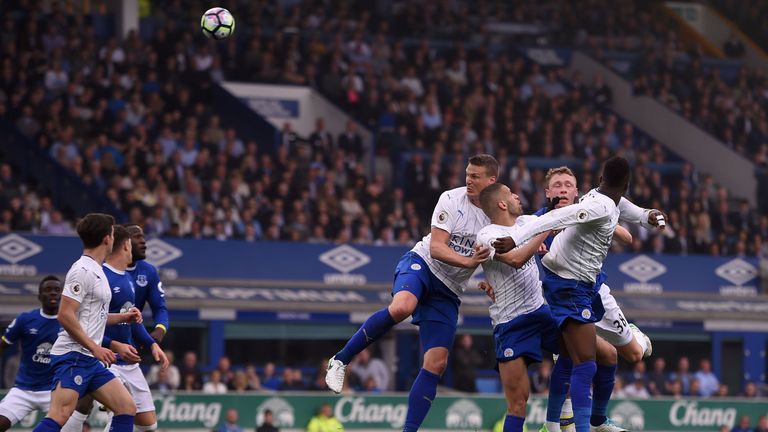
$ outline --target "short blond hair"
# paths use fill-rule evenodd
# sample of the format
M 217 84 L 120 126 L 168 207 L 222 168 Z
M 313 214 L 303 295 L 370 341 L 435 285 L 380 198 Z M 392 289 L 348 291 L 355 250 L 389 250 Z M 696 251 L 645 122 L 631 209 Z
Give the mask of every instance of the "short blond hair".
M 547 172 L 545 176 L 545 188 L 549 188 L 549 183 L 551 179 L 554 175 L 565 174 L 570 176 L 575 179 L 576 177 L 572 170 L 566 166 L 562 166 L 555 168 L 550 168 Z

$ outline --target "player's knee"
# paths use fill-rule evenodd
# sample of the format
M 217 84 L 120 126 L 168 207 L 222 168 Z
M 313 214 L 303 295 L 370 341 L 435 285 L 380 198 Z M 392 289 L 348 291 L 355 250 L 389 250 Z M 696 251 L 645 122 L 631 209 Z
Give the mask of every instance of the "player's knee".
M 518 416 L 524 417 L 525 415 L 527 403 L 527 396 L 522 393 L 524 392 L 516 392 L 511 395 L 507 401 L 507 408 L 508 412 Z
M 417 302 L 418 302 L 415 296 L 396 296 L 388 308 L 390 314 L 395 321 L 400 322 L 404 320 L 414 312 Z
M 93 397 L 87 396 L 78 401 L 77 404 L 76 409 L 79 413 L 87 415 L 91 412 L 93 405 Z
M 447 367 L 447 357 L 439 356 L 431 356 L 429 357 L 425 356 L 424 361 L 423 368 L 437 375 L 442 375 Z
M 618 357 L 616 349 L 613 346 L 605 344 L 607 345 L 598 345 L 598 348 L 596 358 L 598 364 L 605 366 L 615 366 L 618 362 Z
M 134 432 L 148 432 L 156 430 L 158 426 L 156 422 L 152 424 L 147 426 L 139 425 L 134 425 Z
M 627 354 L 624 357 L 625 360 L 633 364 L 639 362 L 643 359 L 643 354 L 641 350 L 637 349 L 638 350 L 629 350 Z

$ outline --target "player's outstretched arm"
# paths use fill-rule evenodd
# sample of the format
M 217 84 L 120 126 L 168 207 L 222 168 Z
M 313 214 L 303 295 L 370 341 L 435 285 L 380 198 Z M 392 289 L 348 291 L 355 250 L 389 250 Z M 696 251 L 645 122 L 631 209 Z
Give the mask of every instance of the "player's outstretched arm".
M 115 354 L 110 350 L 97 345 L 94 341 L 90 339 L 82 328 L 77 317 L 77 311 L 80 305 L 78 301 L 68 296 L 62 295 L 57 318 L 60 324 L 73 340 L 88 350 L 99 360 L 109 365 L 115 362 Z
M 515 249 L 507 253 L 501 254 L 494 254 L 494 259 L 517 269 L 523 267 L 538 250 L 550 233 L 549 231 L 539 234 L 530 241 Z
M 152 338 L 159 343 L 161 343 L 169 328 L 169 315 L 166 303 L 166 299 L 159 276 L 155 268 L 155 273 L 152 277 L 152 283 L 149 290 L 147 300 L 150 306 L 155 326 L 151 333 Z
M 139 323 L 144 322 L 140 311 L 136 307 L 131 307 L 128 312 L 124 313 L 109 313 L 107 319 L 107 325 L 109 326 L 124 323 Z
M 636 205 L 626 198 L 622 197 L 618 205 L 620 212 L 620 220 L 626 222 L 636 224 L 648 228 L 652 228 L 656 227 L 660 229 L 664 229 L 666 225 L 667 215 L 662 211 L 655 209 L 645 209 Z
M 619 243 L 626 245 L 631 245 L 633 241 L 633 237 L 631 233 L 625 228 L 619 225 L 617 225 L 614 232 L 614 238 L 619 241 Z
M 446 230 L 434 227 L 431 230 L 431 236 L 430 251 L 431 257 L 453 266 L 467 268 L 474 268 L 488 258 L 490 251 L 486 248 L 474 251 L 473 255 L 469 257 L 462 256 L 450 248 L 450 235 Z

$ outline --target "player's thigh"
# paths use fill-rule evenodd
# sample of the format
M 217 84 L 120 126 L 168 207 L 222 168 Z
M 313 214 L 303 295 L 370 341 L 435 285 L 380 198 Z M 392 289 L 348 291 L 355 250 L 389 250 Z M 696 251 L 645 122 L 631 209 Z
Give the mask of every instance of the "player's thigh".
M 633 340 L 633 335 L 624 315 L 614 298 L 609 291 L 605 294 L 601 289 L 601 299 L 605 312 L 601 320 L 596 323 L 597 334 L 613 346 L 620 347 L 628 344 Z
M 81 398 L 77 403 L 76 410 L 81 413 L 87 415 L 91 413 L 93 407 L 93 403 L 94 399 L 92 395 L 87 394 Z
M 527 365 L 524 357 L 519 357 L 510 361 L 500 362 L 498 366 L 502 385 L 507 403 L 508 411 L 519 415 L 520 411 L 524 413 L 527 400 L 529 396 L 530 388 L 529 378 L 527 372 Z
M 8 393 L 0 402 L 0 416 L 8 420 L 8 427 L 19 422 L 27 415 L 34 410 L 38 409 L 38 405 L 33 394 L 38 392 L 30 392 L 13 387 Z M 1 424 L 3 419 L 0 419 Z
M 124 414 L 135 415 L 136 411 L 136 406 L 129 392 L 119 379 L 115 378 L 94 390 L 92 394 L 96 400 L 100 402 L 117 415 Z
M 145 377 L 140 368 L 132 366 L 127 367 L 119 366 L 113 366 L 112 369 L 119 377 L 131 395 L 136 406 L 136 413 L 146 413 L 150 412 L 154 413 L 155 409 L 154 403 L 150 389 Z M 151 425 L 154 421 L 146 425 Z
M 615 366 L 618 360 L 617 349 L 611 344 L 604 339 L 598 336 L 596 342 L 596 361 L 599 365 L 608 366 Z
M 596 332 L 594 323 L 585 323 L 569 319 L 562 325 L 563 338 L 568 352 L 575 365 L 588 361 L 594 361 L 596 353 Z

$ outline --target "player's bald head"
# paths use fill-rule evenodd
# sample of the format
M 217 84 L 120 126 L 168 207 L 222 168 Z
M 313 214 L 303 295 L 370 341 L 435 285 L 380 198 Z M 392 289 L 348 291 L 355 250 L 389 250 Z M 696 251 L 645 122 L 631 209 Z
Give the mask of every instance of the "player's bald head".
M 604 164 L 601 179 L 602 183 L 611 188 L 624 188 L 628 186 L 630 175 L 630 167 L 629 162 L 625 158 L 618 156 L 614 156 L 606 161 Z

